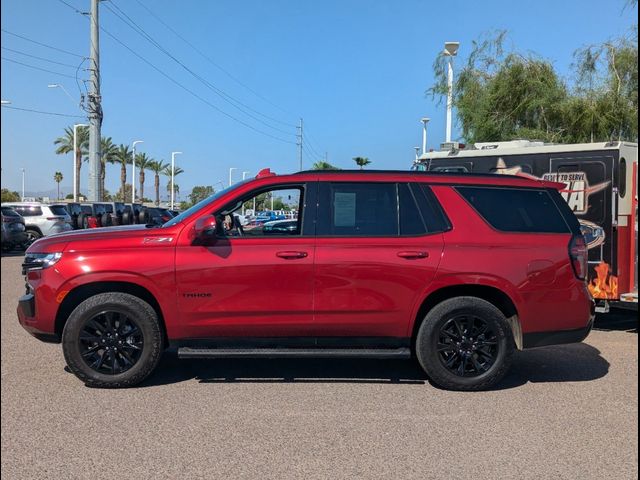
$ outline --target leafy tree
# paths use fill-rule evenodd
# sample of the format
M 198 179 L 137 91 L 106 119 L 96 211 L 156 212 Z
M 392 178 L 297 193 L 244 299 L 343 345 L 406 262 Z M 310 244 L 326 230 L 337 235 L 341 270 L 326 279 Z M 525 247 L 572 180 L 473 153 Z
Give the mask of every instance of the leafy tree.
M 162 172 L 162 174 L 168 177 L 167 187 L 166 188 L 169 195 L 171 191 L 171 166 L 169 163 Z M 179 193 L 179 186 L 175 182 L 175 178 L 182 173 L 184 173 L 183 169 L 179 167 L 175 167 L 173 174 L 174 182 L 174 193 L 177 194 Z
M 372 162 L 366 157 L 354 157 L 353 159 L 355 163 L 359 166 L 361 170 L 364 169 L 365 166 L 370 164 Z
M 162 160 L 157 161 L 152 161 L 149 166 L 149 169 L 154 172 L 155 202 L 156 206 L 158 206 L 160 202 L 160 176 L 169 165 Z
M 132 185 L 129 183 L 127 183 L 122 187 L 118 191 L 112 198 L 116 201 L 127 202 L 131 199 L 132 191 Z
M 216 192 L 212 186 L 194 186 L 190 194 L 189 193 L 189 198 L 191 205 L 193 205 L 206 198 L 214 194 Z
M 77 130 L 77 150 L 75 150 L 76 177 L 75 186 L 76 191 L 80 191 L 80 173 L 83 159 L 86 160 L 88 153 L 89 135 L 89 131 L 88 127 L 79 127 Z M 59 146 L 55 151 L 56 154 L 61 155 L 74 152 L 74 135 L 73 126 L 64 128 L 65 135 L 56 139 L 53 144 Z
M 3 202 L 15 202 L 20 201 L 20 196 L 18 192 L 12 191 L 6 188 L 2 188 L 1 191 L 1 197 L 0 201 Z
M 53 178 L 57 185 L 57 200 L 60 200 L 60 183 L 63 179 L 63 175 L 61 172 L 57 171 L 56 171 Z
M 314 163 L 312 167 L 313 170 L 340 170 L 340 168 L 336 167 L 329 163 L 324 161 L 319 161 L 315 163 Z
M 144 195 L 145 169 L 149 169 L 153 160 L 152 158 L 148 157 L 146 153 L 143 152 L 136 155 L 136 165 L 139 170 L 139 198 L 143 199 Z

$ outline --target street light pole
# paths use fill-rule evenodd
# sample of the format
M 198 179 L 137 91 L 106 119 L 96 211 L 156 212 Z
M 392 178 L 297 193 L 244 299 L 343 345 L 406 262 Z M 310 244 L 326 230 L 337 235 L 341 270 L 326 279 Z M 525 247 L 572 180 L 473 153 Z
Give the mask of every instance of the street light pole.
M 451 142 L 452 120 L 453 83 L 453 59 L 457 54 L 459 46 L 459 42 L 446 42 L 445 45 L 444 55 L 449 57 L 448 64 L 447 87 L 447 103 L 446 126 L 446 137 L 445 141 L 448 143 Z
M 76 202 L 78 201 L 78 177 L 77 179 L 78 158 L 77 151 L 78 153 L 77 136 L 77 127 L 88 127 L 88 124 L 74 124 L 73 130 L 74 138 L 74 142 L 73 157 L 74 161 L 73 165 L 73 201 Z
M 135 176 L 135 161 L 136 163 L 135 150 L 136 144 L 140 143 L 144 143 L 143 142 L 142 140 L 137 140 L 133 142 L 132 147 L 132 157 L 133 155 L 132 162 L 132 203 L 135 203 L 135 185 L 136 181 Z M 125 192 L 123 191 L 123 197 L 124 199 L 124 194 Z
M 242 174 L 242 179 L 245 180 L 245 175 L 251 173 L 250 171 L 243 171 Z M 242 214 L 244 217 L 245 209 L 245 204 L 243 201 L 242 208 Z
M 65 88 L 62 84 L 48 84 L 47 87 L 50 88 L 60 88 L 71 100 L 74 104 L 75 106 L 75 101 L 73 98 Z
M 229 168 L 229 186 L 233 185 L 232 184 L 232 171 L 237 169 L 236 167 L 233 167 Z
M 25 195 L 25 168 L 21 168 L 22 176 L 22 192 L 21 201 L 24 201 Z
M 427 147 L 427 124 L 430 120 L 430 118 L 424 117 L 420 120 L 423 124 L 422 146 L 422 153 L 426 155 Z
M 172 152 L 171 157 L 171 210 L 174 210 L 174 195 L 175 191 L 174 184 L 175 160 L 175 155 L 180 154 L 182 154 L 182 152 L 176 151 L 177 152 Z

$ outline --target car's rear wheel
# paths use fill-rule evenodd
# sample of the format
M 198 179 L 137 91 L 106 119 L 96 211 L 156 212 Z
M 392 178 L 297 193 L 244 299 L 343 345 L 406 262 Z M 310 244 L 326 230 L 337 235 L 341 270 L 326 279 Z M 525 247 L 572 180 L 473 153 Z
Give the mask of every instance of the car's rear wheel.
M 26 237 L 25 246 L 27 247 L 33 243 L 37 240 L 42 237 L 42 235 L 39 231 L 31 229 L 28 229 L 24 232 L 26 233 Z
M 65 359 L 72 372 L 86 384 L 93 387 L 114 388 L 133 386 L 141 382 L 155 369 L 162 352 L 163 337 L 156 312 L 149 304 L 137 297 L 124 293 L 114 292 L 99 294 L 89 298 L 75 308 L 64 327 L 62 341 Z
M 421 365 L 434 383 L 444 388 L 454 390 L 482 390 L 492 387 L 502 379 L 510 367 L 514 349 L 514 342 L 511 329 L 505 317 L 499 309 L 489 302 L 476 297 L 457 297 L 441 302 L 429 311 L 419 329 L 416 339 L 416 354 Z

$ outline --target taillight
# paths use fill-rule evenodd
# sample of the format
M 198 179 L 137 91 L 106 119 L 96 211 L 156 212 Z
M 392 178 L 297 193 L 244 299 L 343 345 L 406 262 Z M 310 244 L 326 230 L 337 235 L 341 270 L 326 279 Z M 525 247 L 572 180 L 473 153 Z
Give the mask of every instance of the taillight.
M 569 255 L 575 276 L 580 280 L 586 280 L 588 268 L 588 252 L 586 242 L 582 234 L 577 234 L 572 237 L 569 246 Z

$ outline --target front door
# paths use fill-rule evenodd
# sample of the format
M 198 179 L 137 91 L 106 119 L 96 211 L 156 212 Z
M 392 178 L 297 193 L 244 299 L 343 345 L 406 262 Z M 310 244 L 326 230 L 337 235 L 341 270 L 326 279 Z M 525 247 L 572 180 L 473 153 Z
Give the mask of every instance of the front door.
M 304 218 L 307 213 L 304 205 L 308 188 L 305 184 L 293 185 L 289 184 L 254 192 L 215 212 L 218 232 L 216 238 L 208 246 L 192 245 L 177 247 L 176 278 L 178 300 L 185 336 L 193 338 L 220 337 L 256 337 L 307 336 L 311 330 L 313 317 L 313 282 L 314 238 L 305 231 Z M 250 209 L 257 211 L 251 215 L 243 215 Z M 283 212 L 276 216 L 270 213 L 275 210 Z

